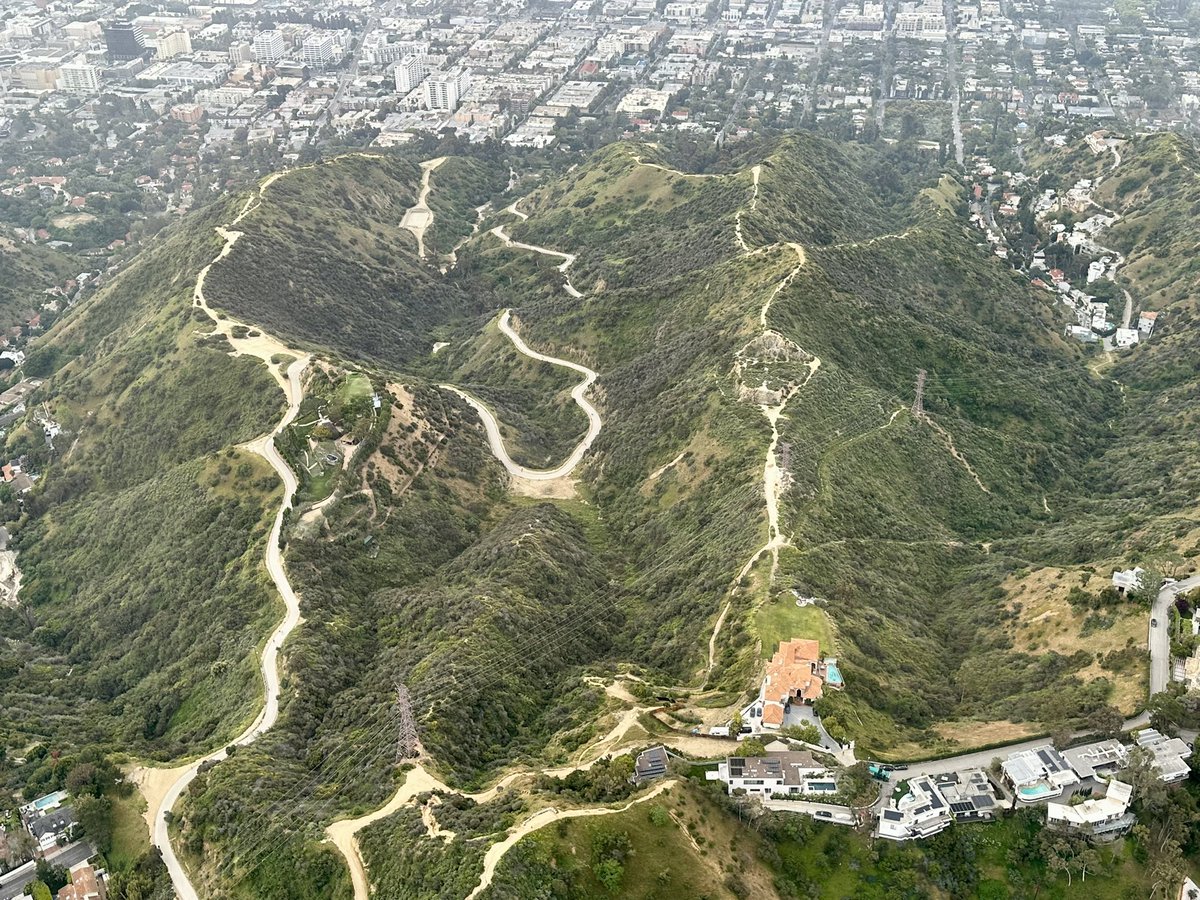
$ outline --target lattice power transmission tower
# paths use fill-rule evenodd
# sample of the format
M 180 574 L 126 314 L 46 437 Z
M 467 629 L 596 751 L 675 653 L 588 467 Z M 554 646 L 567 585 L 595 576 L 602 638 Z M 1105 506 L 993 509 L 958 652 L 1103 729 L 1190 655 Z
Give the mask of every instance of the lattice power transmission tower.
M 911 412 L 914 417 L 923 415 L 923 395 L 926 378 L 926 370 L 922 369 L 917 374 L 915 393 L 914 401 L 911 408 Z
M 418 752 L 418 737 L 414 718 L 412 712 L 410 695 L 406 687 L 397 681 L 396 685 L 397 699 L 397 707 L 400 717 L 399 733 L 397 739 L 396 762 L 415 757 Z

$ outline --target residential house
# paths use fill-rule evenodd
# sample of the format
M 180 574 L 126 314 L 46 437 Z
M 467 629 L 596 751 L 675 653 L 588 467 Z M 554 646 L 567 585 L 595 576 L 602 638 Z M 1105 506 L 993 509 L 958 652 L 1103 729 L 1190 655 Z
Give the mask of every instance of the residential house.
M 718 765 L 717 771 L 708 773 L 709 780 L 720 780 L 726 783 L 729 794 L 741 789 L 747 794 L 768 798 L 776 794 L 826 794 L 831 795 L 837 791 L 836 774 L 816 760 L 810 751 L 790 751 L 781 753 L 773 753 L 763 757 L 729 757 Z
M 669 760 L 667 752 L 662 745 L 645 750 L 638 754 L 635 763 L 635 769 L 631 780 L 636 784 L 641 784 L 645 782 L 662 776 L 667 773 Z
M 1113 585 L 1119 593 L 1123 594 L 1130 591 L 1136 591 L 1141 587 L 1142 577 L 1145 571 L 1140 567 L 1136 567 L 1132 569 L 1123 571 L 1114 571 L 1112 578 Z
M 1081 780 L 1090 779 L 1103 779 L 1111 777 L 1126 767 L 1128 759 L 1128 747 L 1116 740 L 1104 740 L 1064 750 L 1062 754 L 1072 769 Z
M 897 800 L 893 799 L 882 812 L 877 825 L 876 834 L 881 837 L 893 840 L 905 840 L 930 837 L 945 829 L 952 821 L 949 804 L 934 780 L 929 776 L 922 775 L 909 780 L 907 793 Z
M 89 863 L 85 862 L 75 866 L 70 869 L 71 882 L 60 889 L 57 895 L 57 900 L 106 900 L 107 896 L 105 878 L 102 872 L 97 872 Z
M 1062 755 L 1049 744 L 1011 754 L 1002 764 L 1004 778 L 1016 792 L 1018 798 L 1021 802 L 1030 803 L 1060 795 L 1066 787 L 1078 783 L 1079 779 Z
M 811 704 L 820 699 L 826 687 L 840 689 L 844 683 L 834 658 L 822 658 L 818 640 L 794 639 L 781 643 L 777 651 L 767 665 L 758 699 L 742 710 L 742 718 L 754 732 L 777 729 L 784 725 L 794 704 Z
M 897 800 L 892 800 L 882 812 L 876 828 L 876 836 L 899 841 L 928 837 L 941 831 L 952 822 L 987 821 L 994 817 L 999 806 L 997 794 L 986 773 L 980 768 L 957 773 L 948 773 L 930 776 L 922 776 L 909 780 L 907 793 Z
M 1190 772 L 1189 759 L 1191 755 L 1191 748 L 1179 737 L 1170 738 L 1151 728 L 1139 730 L 1134 736 L 1137 745 L 1153 754 L 1153 765 L 1158 769 L 1160 780 L 1166 783 L 1173 783 L 1186 779 Z
M 1133 788 L 1124 782 L 1113 780 L 1108 782 L 1105 795 L 1100 798 L 1089 798 L 1076 805 L 1051 802 L 1047 804 L 1047 826 L 1082 834 L 1101 840 L 1113 840 L 1129 831 L 1137 819 L 1129 809 Z

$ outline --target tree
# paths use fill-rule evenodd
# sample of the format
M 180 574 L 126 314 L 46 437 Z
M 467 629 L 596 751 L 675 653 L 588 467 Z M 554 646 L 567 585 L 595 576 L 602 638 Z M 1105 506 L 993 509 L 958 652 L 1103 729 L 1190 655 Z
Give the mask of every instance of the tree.
M 745 756 L 756 757 L 765 755 L 766 751 L 764 743 L 759 738 L 748 738 L 742 742 L 742 751 Z
M 26 890 L 30 893 L 34 900 L 53 900 L 53 894 L 50 890 L 49 886 L 40 881 L 34 881 L 26 885 Z
M 113 828 L 112 817 L 112 801 L 107 797 L 99 797 L 83 796 L 76 799 L 75 808 L 77 819 L 85 834 L 93 840 L 98 850 L 107 853 L 111 848 Z
M 35 869 L 36 878 L 47 885 L 52 894 L 57 894 L 58 890 L 67 884 L 69 879 L 69 874 L 66 868 L 54 865 L 43 859 L 37 862 Z
M 602 886 L 609 892 L 615 894 L 620 890 L 623 879 L 624 871 L 623 865 L 615 859 L 606 859 L 593 866 L 593 873 Z
M 1116 737 L 1121 733 L 1124 722 L 1124 717 L 1120 710 L 1111 705 L 1106 705 L 1096 709 L 1088 718 L 1088 727 L 1097 733 L 1106 737 Z

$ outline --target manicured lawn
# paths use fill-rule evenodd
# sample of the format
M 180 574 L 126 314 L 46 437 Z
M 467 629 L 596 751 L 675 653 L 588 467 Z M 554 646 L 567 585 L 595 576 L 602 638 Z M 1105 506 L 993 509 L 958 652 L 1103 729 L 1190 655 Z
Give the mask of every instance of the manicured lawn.
M 796 607 L 794 596 L 788 591 L 762 604 L 755 617 L 755 626 L 762 643 L 762 656 L 767 659 L 773 655 L 781 641 L 796 638 L 817 639 L 820 643 L 822 652 L 832 655 L 837 653 L 832 626 L 826 613 L 817 606 Z
M 371 382 L 368 377 L 360 373 L 350 373 L 337 387 L 337 400 L 343 405 L 358 399 L 369 398 L 372 394 Z

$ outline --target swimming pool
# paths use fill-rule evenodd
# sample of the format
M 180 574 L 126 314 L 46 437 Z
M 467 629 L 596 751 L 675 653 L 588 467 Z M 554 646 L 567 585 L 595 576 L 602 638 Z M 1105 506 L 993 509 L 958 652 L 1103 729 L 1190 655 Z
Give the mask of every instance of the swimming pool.
M 826 679 L 829 684 L 835 684 L 839 685 L 843 683 L 843 679 L 837 666 L 835 663 L 828 663 L 826 671 Z
M 67 791 L 58 791 L 34 800 L 31 805 L 39 812 L 59 806 L 67 797 Z
M 1039 799 L 1054 793 L 1048 785 L 1041 783 L 1029 786 L 1024 786 L 1018 789 L 1018 793 L 1021 799 L 1028 802 Z

